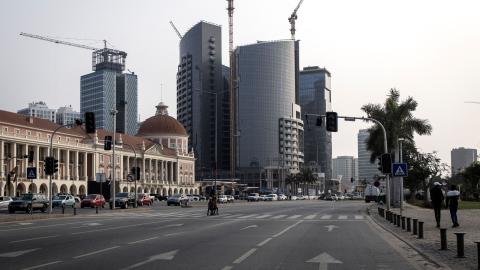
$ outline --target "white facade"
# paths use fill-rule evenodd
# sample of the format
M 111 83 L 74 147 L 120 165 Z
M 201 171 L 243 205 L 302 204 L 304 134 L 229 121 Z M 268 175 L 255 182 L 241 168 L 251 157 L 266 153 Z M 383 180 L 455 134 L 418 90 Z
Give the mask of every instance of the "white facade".
M 54 109 L 49 109 L 45 102 L 41 101 L 37 102 L 35 102 L 29 103 L 27 108 L 22 109 L 17 112 L 19 114 L 35 117 L 43 119 L 48 120 L 55 123 L 56 121 L 56 110 Z

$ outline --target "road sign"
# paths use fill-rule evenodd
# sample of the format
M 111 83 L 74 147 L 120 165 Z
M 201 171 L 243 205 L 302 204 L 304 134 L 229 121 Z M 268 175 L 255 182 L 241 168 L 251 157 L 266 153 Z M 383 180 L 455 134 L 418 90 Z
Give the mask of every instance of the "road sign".
M 105 173 L 96 173 L 96 182 L 100 182 L 101 183 L 106 182 L 106 180 Z
M 408 168 L 407 163 L 393 163 L 392 170 L 392 175 L 396 177 L 407 177 L 408 175 Z
M 35 167 L 27 167 L 27 179 L 36 179 L 37 177 L 37 168 Z

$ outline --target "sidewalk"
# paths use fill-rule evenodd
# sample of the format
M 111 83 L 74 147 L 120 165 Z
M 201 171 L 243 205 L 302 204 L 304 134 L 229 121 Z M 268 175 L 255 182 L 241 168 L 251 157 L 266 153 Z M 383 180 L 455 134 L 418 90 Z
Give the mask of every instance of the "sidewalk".
M 377 205 L 373 205 L 369 207 L 371 216 L 380 224 L 394 233 L 415 248 L 434 261 L 442 263 L 454 269 L 477 269 L 477 246 L 473 241 L 480 241 L 480 209 L 470 210 L 459 210 L 458 216 L 460 227 L 452 228 L 449 210 L 443 209 L 441 215 L 441 228 L 447 228 L 447 251 L 440 251 L 440 231 L 436 226 L 433 209 L 428 209 L 406 204 L 402 216 L 414 218 L 424 222 L 424 239 L 419 239 L 414 234 L 392 224 L 378 214 Z M 457 253 L 456 232 L 465 232 L 465 254 L 466 258 L 456 258 Z M 398 214 L 400 209 L 392 207 L 391 211 Z

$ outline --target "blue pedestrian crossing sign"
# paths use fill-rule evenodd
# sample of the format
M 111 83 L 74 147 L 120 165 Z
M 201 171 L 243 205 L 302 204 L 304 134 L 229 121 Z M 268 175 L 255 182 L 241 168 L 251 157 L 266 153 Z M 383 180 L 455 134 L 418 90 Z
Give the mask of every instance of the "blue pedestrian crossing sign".
M 396 177 L 407 177 L 408 175 L 408 168 L 407 163 L 393 163 L 392 170 L 392 175 Z
M 37 168 L 35 167 L 27 167 L 27 179 L 36 179 L 37 177 Z

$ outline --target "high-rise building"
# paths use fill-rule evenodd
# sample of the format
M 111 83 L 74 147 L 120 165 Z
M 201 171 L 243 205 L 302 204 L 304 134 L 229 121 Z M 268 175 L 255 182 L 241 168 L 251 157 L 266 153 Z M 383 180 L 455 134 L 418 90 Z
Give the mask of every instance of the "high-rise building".
M 352 187 L 354 186 L 355 182 L 355 173 L 356 175 L 355 168 L 356 159 L 352 156 L 339 156 L 336 158 L 332 159 L 332 172 L 333 178 L 341 180 L 340 182 L 341 188 L 342 193 L 347 189 L 347 192 L 352 191 Z
M 45 102 L 41 101 L 37 102 L 35 102 L 29 103 L 27 108 L 22 109 L 17 112 L 19 114 L 35 117 L 51 121 L 52 122 L 56 122 L 56 110 L 54 109 L 49 109 Z
M 380 173 L 378 170 L 376 163 L 371 163 L 370 160 L 371 156 L 371 152 L 367 150 L 367 141 L 370 135 L 368 129 L 361 129 L 357 135 L 358 141 L 358 177 L 360 181 L 365 181 L 369 184 L 373 183 L 373 182 L 377 177 Z
M 455 148 L 451 150 L 451 172 L 452 176 L 463 171 L 463 170 L 474 162 L 477 161 L 478 156 L 477 155 L 477 149 L 472 149 L 461 147 L 459 148 Z
M 133 73 L 123 73 L 125 66 L 125 53 L 109 49 L 98 52 L 97 61 L 93 67 L 94 72 L 81 76 L 80 83 L 80 112 L 82 116 L 87 112 L 95 112 L 96 129 L 104 129 L 112 132 L 114 127 L 112 110 L 116 108 L 116 132 L 125 133 L 131 135 L 135 135 L 138 127 L 137 123 L 138 103 L 137 75 Z
M 229 168 L 230 147 L 229 134 L 229 100 L 228 83 L 224 82 L 228 79 L 228 67 L 222 66 L 222 49 L 221 26 L 209 22 L 201 21 L 195 25 L 183 35 L 180 45 L 179 63 L 177 73 L 177 119 L 185 128 L 189 136 L 189 149 L 193 148 L 197 157 L 196 164 L 197 175 L 201 178 L 212 177 L 215 171 L 215 156 L 217 159 L 217 165 L 218 169 L 215 175 L 220 178 Z
M 306 117 L 306 114 L 311 114 L 324 115 L 327 111 L 331 111 L 331 75 L 329 71 L 324 68 L 319 68 L 318 66 L 306 67 L 300 72 L 299 79 L 299 98 L 302 111 L 302 119 L 305 123 L 304 140 L 304 145 L 305 163 L 312 164 L 317 163 L 325 174 L 325 179 L 332 179 L 332 142 L 331 133 L 326 130 L 324 122 L 320 127 L 316 125 L 317 117 L 311 116 Z
M 297 102 L 297 78 L 296 61 L 298 57 L 298 42 L 291 40 L 280 40 L 278 41 L 262 42 L 238 47 L 235 51 L 236 75 L 237 81 L 236 120 L 236 129 L 240 135 L 236 137 L 236 161 L 242 183 L 253 185 L 259 185 L 263 168 L 280 167 L 287 171 L 297 172 L 304 162 L 303 149 L 303 123 L 299 104 Z M 278 180 L 281 174 L 275 172 L 270 176 Z M 268 171 L 263 173 L 267 174 L 264 179 L 269 178 Z
M 61 107 L 57 110 L 56 115 L 56 123 L 60 125 L 65 125 L 74 123 L 76 119 L 80 119 L 82 118 L 79 112 L 72 110 L 74 109 L 70 106 L 64 106 L 66 107 Z

